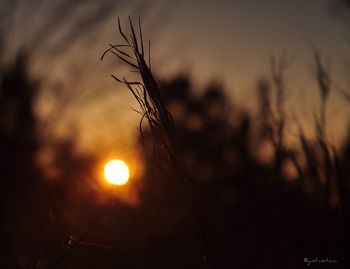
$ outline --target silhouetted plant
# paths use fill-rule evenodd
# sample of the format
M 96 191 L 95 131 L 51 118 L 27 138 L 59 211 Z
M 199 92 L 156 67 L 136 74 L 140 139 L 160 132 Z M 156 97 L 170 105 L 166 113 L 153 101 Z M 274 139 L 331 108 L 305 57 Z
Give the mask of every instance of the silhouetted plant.
M 150 58 L 148 65 L 146 64 L 140 18 L 138 23 L 139 31 L 139 35 L 137 36 L 132 22 L 129 16 L 129 21 L 131 36 L 129 37 L 123 32 L 119 18 L 118 21 L 119 32 L 127 44 L 115 45 L 110 44 L 110 48 L 101 56 L 102 60 L 106 53 L 111 53 L 135 69 L 140 75 L 142 82 L 134 81 L 128 81 L 126 78 L 120 79 L 112 75 L 115 80 L 126 85 L 140 105 L 142 118 L 140 124 L 140 130 L 142 135 L 142 122 L 144 118 L 148 120 L 148 125 L 157 144 L 165 149 L 168 160 L 164 160 L 165 165 L 170 165 L 172 168 L 168 171 L 173 171 L 172 178 L 176 181 L 175 188 L 179 188 L 180 194 L 184 196 L 192 213 L 193 220 L 195 223 L 195 235 L 200 247 L 203 252 L 202 254 L 212 267 L 216 267 L 213 257 L 209 254 L 209 251 L 196 209 L 194 197 L 192 190 L 190 175 L 188 169 L 178 148 L 176 139 L 174 135 L 174 128 L 172 118 L 164 104 L 160 89 L 150 70 Z M 126 52 L 123 48 L 129 49 L 131 53 Z M 159 159 L 159 156 L 154 157 Z
M 271 55 L 270 62 L 270 69 L 272 86 L 264 79 L 259 81 L 258 88 L 259 105 L 260 113 L 261 125 L 260 127 L 262 138 L 267 140 L 273 147 L 273 167 L 279 175 L 280 180 L 285 177 L 283 170 L 285 165 L 290 161 L 294 166 L 298 175 L 299 179 L 303 179 L 302 170 L 301 166 L 300 166 L 296 151 L 285 143 L 287 121 L 288 121 L 287 115 L 285 108 L 287 90 L 286 79 L 286 72 L 292 62 L 292 57 L 285 52 L 278 58 Z

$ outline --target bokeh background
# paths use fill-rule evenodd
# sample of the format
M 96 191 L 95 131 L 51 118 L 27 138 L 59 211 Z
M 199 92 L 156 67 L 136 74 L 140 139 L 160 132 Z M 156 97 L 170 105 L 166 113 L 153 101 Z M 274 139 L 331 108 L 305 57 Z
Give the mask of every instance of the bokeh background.
M 266 268 L 299 268 L 307 266 L 304 259 L 331 259 L 337 261 L 335 265 L 346 269 L 349 246 L 349 211 L 348 207 L 349 181 L 349 43 L 350 3 L 345 0 L 295 1 L 162 1 L 2 1 L 0 25 L 0 132 L 1 155 L 2 261 L 4 268 L 165 268 Z M 151 40 L 151 69 L 160 86 L 163 100 L 174 121 L 173 134 L 177 142 L 177 152 L 185 162 L 192 185 L 190 194 L 193 205 L 183 198 L 183 186 L 178 183 L 183 175 L 145 123 L 141 125 L 143 133 L 139 131 L 141 117 L 138 104 L 127 87 L 113 79 L 110 75 L 141 81 L 125 62 L 108 53 L 101 62 L 101 56 L 110 44 L 124 43 L 117 24 L 118 16 L 126 33 L 130 34 L 128 15 L 136 24 L 140 16 L 146 48 Z M 130 167 L 131 175 L 128 185 L 120 187 L 109 186 L 103 179 L 103 165 L 112 158 L 124 159 Z

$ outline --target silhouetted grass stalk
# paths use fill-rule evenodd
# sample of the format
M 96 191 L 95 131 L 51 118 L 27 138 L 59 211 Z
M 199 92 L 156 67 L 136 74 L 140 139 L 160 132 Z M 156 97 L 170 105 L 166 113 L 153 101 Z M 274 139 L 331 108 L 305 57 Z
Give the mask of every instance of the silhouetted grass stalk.
M 202 257 L 209 263 L 212 268 L 216 267 L 211 255 L 208 254 L 208 246 L 203 235 L 203 230 L 196 212 L 194 195 L 190 178 L 190 174 L 186 165 L 178 148 L 176 140 L 173 134 L 174 128 L 172 117 L 166 108 L 162 99 L 159 87 L 151 71 L 150 54 L 150 41 L 149 44 L 149 53 L 148 66 L 145 60 L 145 56 L 142 32 L 140 18 L 138 22 L 139 32 L 137 37 L 131 18 L 129 16 L 129 23 L 131 34 L 128 38 L 122 29 L 119 18 L 118 19 L 118 29 L 125 43 L 116 45 L 109 44 L 110 48 L 102 54 L 101 61 L 107 53 L 111 53 L 131 67 L 140 75 L 142 82 L 136 81 L 129 81 L 124 77 L 121 79 L 113 75 L 111 75 L 115 80 L 127 86 L 127 87 L 133 95 L 141 108 L 139 112 L 142 116 L 140 122 L 140 128 L 141 134 L 143 137 L 142 128 L 143 119 L 147 119 L 153 137 L 160 146 L 165 148 L 169 158 L 168 162 L 172 165 L 176 175 L 176 181 L 183 193 L 190 208 L 195 226 L 197 224 L 195 236 L 203 253 Z
M 315 78 L 318 85 L 319 92 L 320 98 L 320 110 L 318 118 L 315 115 L 316 129 L 316 138 L 320 149 L 321 159 L 322 165 L 321 166 L 323 171 L 325 198 L 327 203 L 331 205 L 332 188 L 335 182 L 335 175 L 336 177 L 334 160 L 327 137 L 326 132 L 326 120 L 327 104 L 330 96 L 331 88 L 329 66 L 330 65 L 329 61 L 325 62 L 323 60 L 320 53 L 314 48 L 313 54 Z
M 286 81 L 285 74 L 288 67 L 290 66 L 292 59 L 285 51 L 279 60 L 272 56 L 271 55 L 270 62 L 272 80 L 274 84 L 276 91 L 276 97 L 275 102 L 276 114 L 274 117 L 273 127 L 274 132 L 272 141 L 275 149 L 275 165 L 278 172 L 281 172 L 283 163 L 288 155 L 284 140 L 285 136 L 286 112 L 285 114 L 286 91 Z

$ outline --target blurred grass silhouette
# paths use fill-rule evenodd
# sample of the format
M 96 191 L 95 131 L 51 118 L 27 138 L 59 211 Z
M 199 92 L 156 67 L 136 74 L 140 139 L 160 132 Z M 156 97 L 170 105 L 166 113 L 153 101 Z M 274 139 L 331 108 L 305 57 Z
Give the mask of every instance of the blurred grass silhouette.
M 303 260 L 317 257 L 335 259 L 343 269 L 348 265 L 350 214 L 349 210 L 350 146 L 350 132 L 342 149 L 335 150 L 327 135 L 327 106 L 333 86 L 328 67 L 320 52 L 313 50 L 314 74 L 321 102 L 320 109 L 314 118 L 315 139 L 305 137 L 301 126 L 298 134 L 300 147 L 293 148 L 285 142 L 287 133 L 286 124 L 291 120 L 286 112 L 286 83 L 287 69 L 292 62 L 288 54 L 271 58 L 271 83 L 267 80 L 259 81 L 258 90 L 260 113 L 256 119 L 240 108 L 238 104 L 230 103 L 219 81 L 211 84 L 200 94 L 196 94 L 189 78 L 185 75 L 166 81 L 157 81 L 151 69 L 149 48 L 147 64 L 140 20 L 137 29 L 129 18 L 130 29 L 127 33 L 118 25 L 124 44 L 111 45 L 102 56 L 111 53 L 138 73 L 140 80 L 131 81 L 111 75 L 116 81 L 125 84 L 140 105 L 140 138 L 139 147 L 143 146 L 145 171 L 139 192 L 141 203 L 135 208 L 117 200 L 100 203 L 96 201 L 97 192 L 92 179 L 97 160 L 91 155 L 79 155 L 74 149 L 75 139 L 55 142 L 53 161 L 59 172 L 55 183 L 50 183 L 34 159 L 43 143 L 39 138 L 34 110 L 34 102 L 39 83 L 29 76 L 27 55 L 19 55 L 11 65 L 1 64 L 0 108 L 1 192 L 1 211 L 3 216 L 1 264 L 5 267 L 26 268 L 209 268 L 301 268 L 306 266 Z M 273 149 L 273 157 L 269 163 L 260 163 L 255 151 L 267 141 Z M 290 162 L 297 173 L 292 181 L 284 171 L 284 166 Z

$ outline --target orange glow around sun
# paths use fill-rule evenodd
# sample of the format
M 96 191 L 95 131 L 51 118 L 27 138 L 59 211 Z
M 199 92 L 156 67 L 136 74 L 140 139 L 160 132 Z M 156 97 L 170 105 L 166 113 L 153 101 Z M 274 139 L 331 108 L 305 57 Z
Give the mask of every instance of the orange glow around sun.
M 130 174 L 128 165 L 123 161 L 121 160 L 111 160 L 105 165 L 104 170 L 104 177 L 107 182 L 113 185 L 124 185 L 128 182 Z

